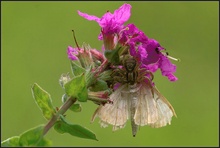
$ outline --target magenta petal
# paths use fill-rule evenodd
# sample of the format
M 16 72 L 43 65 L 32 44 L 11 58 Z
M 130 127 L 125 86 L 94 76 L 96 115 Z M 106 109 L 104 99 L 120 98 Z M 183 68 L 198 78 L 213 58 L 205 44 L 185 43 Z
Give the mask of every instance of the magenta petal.
M 143 63 L 146 65 L 156 63 L 160 58 L 160 54 L 157 53 L 155 49 L 161 46 L 159 44 L 156 40 L 152 39 L 150 39 L 146 42 L 148 43 L 143 44 L 144 48 L 145 48 L 148 55 L 148 56 L 147 58 L 143 60 Z
M 114 11 L 115 21 L 116 19 L 118 23 L 121 24 L 125 23 L 130 17 L 131 15 L 131 5 L 129 4 L 125 4 L 123 5 L 118 9 Z
M 101 19 L 96 16 L 90 15 L 89 15 L 85 13 L 83 13 L 78 10 L 78 14 L 88 20 L 92 21 L 96 21 L 98 24 L 100 20 Z
M 176 66 L 170 62 L 168 58 L 166 56 L 162 55 L 160 57 L 160 61 L 158 62 L 160 62 L 159 66 L 161 70 L 162 74 L 162 75 L 167 76 L 170 81 L 175 81 L 178 79 L 172 74 L 176 72 Z
M 172 74 L 171 73 L 167 75 L 166 75 L 170 81 L 174 81 L 178 80 L 178 78 Z
M 174 73 L 176 70 L 176 66 L 170 62 L 168 58 L 166 56 L 162 55 L 159 57 L 161 57 L 160 62 L 160 67 L 163 73 Z
M 138 29 L 134 24 L 127 24 L 126 28 L 127 27 L 130 29 L 125 32 L 128 32 L 128 34 L 134 34 L 138 33 L 139 30 Z
M 156 72 L 159 67 L 159 64 L 158 63 L 155 63 L 146 65 L 142 64 L 142 66 L 140 66 L 152 72 Z
M 98 37 L 99 40 L 103 40 L 103 37 L 102 32 L 101 32 Z
M 138 47 L 138 54 L 139 52 L 138 56 L 140 57 L 138 57 L 142 62 L 143 60 L 143 59 L 147 58 L 147 53 L 145 48 L 141 45 L 139 46 Z
M 108 12 L 104 14 L 101 18 L 99 22 L 99 25 L 102 27 L 107 27 L 109 24 L 111 26 L 112 25 L 112 21 L 113 15 L 109 12 Z
M 68 46 L 67 50 L 68 58 L 72 60 L 78 60 L 77 54 L 78 56 L 78 50 L 75 48 L 70 47 L 72 46 Z
M 130 55 L 134 57 L 137 55 L 136 48 L 135 50 L 135 45 L 132 41 L 130 44 L 130 50 L 129 48 L 130 52 Z

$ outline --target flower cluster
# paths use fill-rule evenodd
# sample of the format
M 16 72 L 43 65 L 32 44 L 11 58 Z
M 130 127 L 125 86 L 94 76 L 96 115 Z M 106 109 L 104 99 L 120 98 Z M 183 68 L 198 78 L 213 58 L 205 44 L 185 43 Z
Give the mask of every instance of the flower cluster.
M 153 73 L 160 69 L 163 76 L 165 76 L 171 81 L 175 81 L 178 79 L 174 74 L 176 70 L 176 66 L 170 62 L 170 59 L 174 59 L 164 52 L 165 48 L 160 45 L 158 41 L 147 37 L 144 32 L 139 29 L 133 24 L 124 24 L 131 17 L 131 5 L 127 4 L 123 4 L 119 9 L 115 10 L 113 14 L 107 11 L 101 18 L 78 11 L 78 14 L 89 21 L 95 21 L 100 25 L 101 29 L 98 39 L 103 41 L 103 45 L 102 52 L 92 48 L 88 45 L 83 45 L 81 49 L 76 42 L 77 48 L 69 46 L 67 51 L 69 59 L 71 59 L 71 62 L 74 75 L 78 75 L 81 73 L 85 73 L 86 85 L 88 92 L 88 99 L 99 105 L 92 117 L 92 122 L 96 117 L 100 118 L 101 127 L 107 127 L 108 124 L 113 125 L 113 131 L 125 127 L 126 121 L 131 117 L 132 133 L 135 137 L 139 126 L 148 125 L 155 128 L 163 127 L 171 123 L 172 116 L 177 116 L 171 104 L 159 92 L 152 81 L 154 77 Z M 65 83 L 68 78 L 63 77 L 61 82 L 61 84 Z
M 131 5 L 127 4 L 123 4 L 119 9 L 115 10 L 113 14 L 108 11 L 100 18 L 96 16 L 87 14 L 82 12 L 78 11 L 78 14 L 84 18 L 90 21 L 96 21 L 99 25 L 101 27 L 101 31 L 98 37 L 99 40 L 103 40 L 103 49 L 104 53 L 92 48 L 88 45 L 85 44 L 80 48 L 76 42 L 77 46 L 78 47 L 74 48 L 69 45 L 67 50 L 68 58 L 74 61 L 78 61 L 83 69 L 87 69 L 89 75 L 87 79 L 90 85 L 87 87 L 92 89 L 101 84 L 95 83 L 103 81 L 101 86 L 99 86 L 100 90 L 96 89 L 96 91 L 100 91 L 101 94 L 104 90 L 101 88 L 113 88 L 113 91 L 117 89 L 122 83 L 123 76 L 119 76 L 120 72 L 115 74 L 115 70 L 123 69 L 123 62 L 122 57 L 126 57 L 128 55 L 132 57 L 137 61 L 138 65 L 138 69 L 143 73 L 143 69 L 145 72 L 145 76 L 148 77 L 147 81 L 154 85 L 152 81 L 153 73 L 160 69 L 163 76 L 165 76 L 171 81 L 176 81 L 177 77 L 173 74 L 176 70 L 176 66 L 170 62 L 169 58 L 174 59 L 163 52 L 165 48 L 160 45 L 159 42 L 154 39 L 151 39 L 146 36 L 144 32 L 137 28 L 134 24 L 123 25 L 130 18 L 131 14 Z M 141 80 L 139 77 L 139 82 L 143 80 L 143 76 Z M 111 76 L 113 72 L 115 77 Z M 114 79 L 118 79 L 117 80 L 116 84 Z M 103 98 L 107 99 L 106 97 Z
M 159 42 L 154 39 L 149 38 L 140 30 L 133 24 L 129 24 L 125 25 L 123 24 L 130 18 L 131 14 L 131 5 L 127 4 L 123 4 L 119 9 L 115 10 L 113 14 L 108 11 L 100 18 L 96 16 L 91 15 L 78 11 L 79 15 L 90 21 L 96 21 L 101 28 L 100 36 L 99 34 L 98 39 L 103 40 L 104 46 L 104 50 L 113 50 L 117 48 L 117 47 L 121 47 L 126 50 L 127 49 L 130 55 L 134 57 L 140 64 L 140 68 L 144 68 L 152 72 L 156 72 L 159 68 L 161 71 L 163 76 L 165 76 L 171 81 L 176 81 L 177 77 L 172 73 L 176 73 L 176 66 L 171 63 L 167 55 L 162 52 L 164 49 L 159 43 Z M 78 52 L 74 48 L 68 47 L 68 54 L 70 59 L 75 60 L 77 59 Z

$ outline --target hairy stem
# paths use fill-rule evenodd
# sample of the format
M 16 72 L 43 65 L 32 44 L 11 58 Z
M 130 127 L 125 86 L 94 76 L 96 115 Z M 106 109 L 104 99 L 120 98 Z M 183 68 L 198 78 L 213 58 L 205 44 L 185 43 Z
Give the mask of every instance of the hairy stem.
M 47 135 L 46 134 L 49 130 L 54 124 L 56 122 L 60 115 L 62 115 L 76 102 L 76 98 L 74 98 L 70 97 L 60 108 L 56 114 L 55 113 L 49 122 L 48 122 L 44 128 L 44 129 L 43 135 Z

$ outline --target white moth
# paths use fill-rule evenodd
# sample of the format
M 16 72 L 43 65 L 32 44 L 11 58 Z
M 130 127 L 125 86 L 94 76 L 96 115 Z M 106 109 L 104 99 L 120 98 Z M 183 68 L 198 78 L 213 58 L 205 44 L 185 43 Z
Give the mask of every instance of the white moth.
M 99 117 L 100 121 L 101 127 L 106 127 L 110 124 L 113 125 L 113 131 L 125 127 L 126 122 L 130 117 L 132 125 L 132 133 L 135 137 L 137 130 L 138 126 L 142 126 L 149 125 L 150 127 L 157 128 L 165 126 L 168 124 L 171 124 L 171 120 L 172 116 L 176 116 L 175 112 L 172 106 L 165 97 L 161 95 L 159 91 L 154 87 L 153 89 L 154 93 L 154 97 L 152 96 L 151 89 L 144 81 L 143 83 L 131 85 L 125 84 L 121 86 L 110 96 L 110 100 L 114 103 L 110 104 L 100 105 L 95 112 L 91 120 L 94 121 L 95 117 Z
M 172 116 L 177 116 L 172 106 L 165 97 L 161 95 L 161 94 L 156 87 L 148 84 L 144 81 L 132 84 L 126 83 L 123 84 L 110 95 L 110 100 L 114 103 L 110 104 L 106 103 L 105 105 L 99 105 L 92 117 L 92 123 L 96 117 L 100 118 L 101 127 L 107 127 L 108 124 L 113 125 L 113 131 L 117 130 L 121 128 L 124 128 L 128 119 L 131 119 L 132 131 L 132 135 L 135 136 L 137 132 L 138 126 L 143 126 L 148 125 L 153 128 L 159 128 L 171 123 Z

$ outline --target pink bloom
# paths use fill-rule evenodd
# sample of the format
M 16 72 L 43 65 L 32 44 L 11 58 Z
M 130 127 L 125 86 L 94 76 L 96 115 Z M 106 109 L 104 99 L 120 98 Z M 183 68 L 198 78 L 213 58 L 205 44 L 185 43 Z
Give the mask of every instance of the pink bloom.
M 147 54 L 148 55 L 145 48 L 144 49 L 143 44 L 146 44 L 148 40 L 148 37 L 133 24 L 129 24 L 124 28 L 129 28 L 127 29 L 126 29 L 122 32 L 121 37 L 119 41 L 121 44 L 126 45 L 126 44 L 131 48 L 129 48 L 131 56 L 135 57 L 140 62 L 147 58 Z
M 108 34 L 106 35 L 117 33 L 123 28 L 123 24 L 130 18 L 131 12 L 130 14 L 131 6 L 132 5 L 127 4 L 123 4 L 119 9 L 115 10 L 113 14 L 109 12 L 107 12 L 100 18 L 96 17 L 98 16 L 89 15 L 85 13 L 78 11 L 78 14 L 88 20 L 92 21 L 96 21 L 102 29 L 102 33 L 99 37 L 100 40 L 104 39 L 103 38 L 102 34 Z
M 142 67 L 143 67 L 151 71 L 151 72 L 155 72 L 159 67 L 161 71 L 163 76 L 167 76 L 170 81 L 175 81 L 178 79 L 172 74 L 176 72 L 176 66 L 170 62 L 170 60 L 160 51 L 164 49 L 164 48 L 160 46 L 160 45 L 157 41 L 153 39 L 149 39 L 148 42 L 144 47 L 145 48 L 148 55 L 143 61 L 142 59 Z
M 159 42 L 153 39 L 149 39 L 146 35 L 133 24 L 129 24 L 124 27 L 124 23 L 130 18 L 131 12 L 131 5 L 127 4 L 123 4 L 119 9 L 115 10 L 113 14 L 107 11 L 101 18 L 78 11 L 78 14 L 88 20 L 92 21 L 96 21 L 102 29 L 100 34 L 98 38 L 104 42 L 104 50 L 114 50 L 116 46 L 119 42 L 121 46 L 128 46 L 130 55 L 134 57 L 140 64 L 140 68 L 144 68 L 152 72 L 156 72 L 159 68 L 161 71 L 163 76 L 167 76 L 170 81 L 176 81 L 177 79 L 173 74 L 176 70 L 176 66 L 170 62 L 169 58 L 165 54 L 161 52 L 164 48 L 160 46 Z M 68 57 L 72 59 L 77 59 L 77 55 L 78 53 L 77 49 L 72 49 L 67 53 L 72 53 Z

